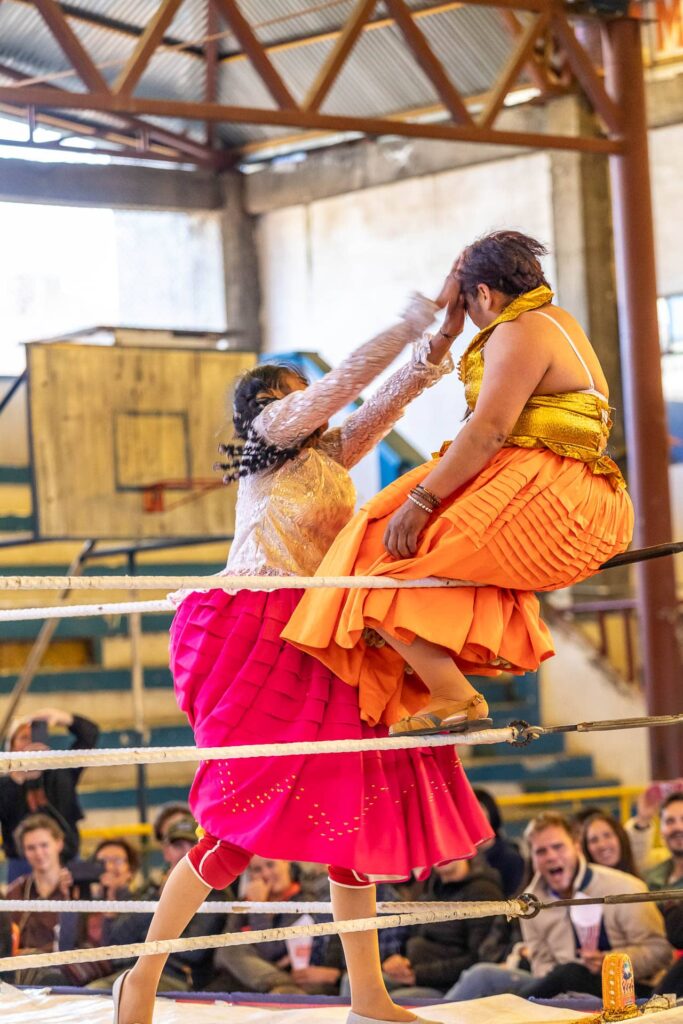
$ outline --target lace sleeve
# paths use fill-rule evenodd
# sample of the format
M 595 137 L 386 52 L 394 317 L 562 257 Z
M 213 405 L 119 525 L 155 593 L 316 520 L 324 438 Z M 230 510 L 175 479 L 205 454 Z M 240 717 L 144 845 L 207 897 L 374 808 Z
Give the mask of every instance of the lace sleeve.
M 341 428 L 338 461 L 347 468 L 352 467 L 389 433 L 410 402 L 455 368 L 449 352 L 438 365 L 427 361 L 431 351 L 431 335 L 425 334 L 422 339 L 414 344 L 411 361 L 394 373 L 371 398 L 345 420 Z
M 401 321 L 358 348 L 324 377 L 303 391 L 296 391 L 267 406 L 254 421 L 254 429 L 268 442 L 279 447 L 295 447 L 327 421 L 330 417 L 356 398 L 360 393 L 381 371 L 387 367 L 406 345 L 420 335 L 433 320 L 437 312 L 437 304 L 416 292 L 412 297 Z

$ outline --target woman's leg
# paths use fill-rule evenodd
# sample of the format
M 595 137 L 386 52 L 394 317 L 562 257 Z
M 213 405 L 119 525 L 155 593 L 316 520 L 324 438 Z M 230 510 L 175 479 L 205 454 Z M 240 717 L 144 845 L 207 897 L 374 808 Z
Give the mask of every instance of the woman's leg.
M 198 908 L 213 888 L 224 889 L 245 869 L 252 855 L 245 851 L 206 835 L 172 871 L 163 888 L 160 901 L 149 928 L 147 941 L 178 938 L 192 919 Z M 151 1024 L 157 988 L 169 955 L 161 954 L 140 957 L 125 979 L 119 1007 L 119 1024 Z
M 376 625 L 375 630 L 404 660 L 410 666 L 429 689 L 430 696 L 421 712 L 428 713 L 452 701 L 467 703 L 480 696 L 457 666 L 448 651 L 444 648 L 416 636 L 410 645 L 398 639 Z M 475 706 L 469 718 L 485 718 L 488 714 L 488 707 L 485 701 L 481 699 Z
M 415 1015 L 394 1003 L 388 993 L 382 975 L 377 931 L 341 934 L 351 992 L 352 1009 L 360 1015 L 380 1021 L 405 1022 L 415 1021 Z M 347 869 L 330 868 L 330 886 L 334 920 L 339 921 L 372 917 L 376 916 L 376 887 Z

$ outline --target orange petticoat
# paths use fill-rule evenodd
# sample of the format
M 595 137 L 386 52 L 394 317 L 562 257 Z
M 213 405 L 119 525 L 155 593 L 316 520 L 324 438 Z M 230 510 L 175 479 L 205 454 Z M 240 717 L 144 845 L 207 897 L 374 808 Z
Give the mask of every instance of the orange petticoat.
M 458 666 L 466 673 L 492 676 L 506 670 L 519 674 L 535 669 L 554 652 L 549 631 L 541 619 L 539 602 L 534 592 L 564 588 L 594 574 L 606 560 L 627 548 L 633 531 L 633 510 L 628 494 L 578 460 L 554 454 L 546 449 L 503 448 L 479 475 L 444 502 L 423 533 L 414 558 L 393 560 L 384 549 L 383 537 L 389 517 L 402 505 L 410 489 L 423 480 L 438 460 L 423 464 L 390 485 L 364 506 L 339 535 L 318 570 L 318 576 L 383 575 L 399 579 L 434 577 L 464 580 L 488 586 L 408 590 L 308 590 L 281 636 L 316 657 L 346 683 L 358 687 L 361 716 L 370 723 L 390 724 L 424 706 L 425 688 L 417 677 L 406 673 L 404 660 L 388 646 L 375 646 L 365 628 L 379 626 L 409 644 L 417 635 L 449 650 Z

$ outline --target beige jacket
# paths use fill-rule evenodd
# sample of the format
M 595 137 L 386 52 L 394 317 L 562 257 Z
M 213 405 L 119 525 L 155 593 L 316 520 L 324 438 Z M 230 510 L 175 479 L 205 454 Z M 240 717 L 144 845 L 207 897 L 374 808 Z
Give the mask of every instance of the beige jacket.
M 662 916 L 655 903 L 609 905 L 604 907 L 604 926 L 613 952 L 626 953 L 631 957 L 636 981 L 648 984 L 672 963 L 672 949 L 666 938 Z M 535 977 L 542 977 L 559 964 L 578 961 L 576 938 L 567 907 L 542 911 L 536 918 L 521 921 L 522 936 L 529 948 L 532 972 Z M 647 886 L 633 875 L 595 864 L 589 864 L 581 857 L 573 891 L 589 896 L 604 896 L 625 893 L 647 892 Z M 527 890 L 535 895 L 543 902 L 550 902 L 559 898 L 537 873 Z

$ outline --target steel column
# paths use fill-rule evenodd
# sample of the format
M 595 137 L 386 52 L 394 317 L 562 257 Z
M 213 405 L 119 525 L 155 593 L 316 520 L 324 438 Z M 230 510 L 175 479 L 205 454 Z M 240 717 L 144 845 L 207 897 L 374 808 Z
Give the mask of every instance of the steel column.
M 620 341 L 624 381 L 625 422 L 630 484 L 636 512 L 635 542 L 639 548 L 671 540 L 672 528 L 669 489 L 669 441 L 662 385 L 660 349 L 656 303 L 657 291 L 640 22 L 629 16 L 604 22 L 605 81 L 608 91 L 620 109 L 623 150 L 610 158 Z M 677 609 L 674 564 L 671 558 L 641 563 L 636 569 L 638 618 L 648 713 L 654 715 L 675 713 L 681 709 L 681 657 L 676 634 Z M 654 778 L 669 778 L 683 775 L 683 747 L 680 730 L 671 730 L 651 744 L 651 765 Z

